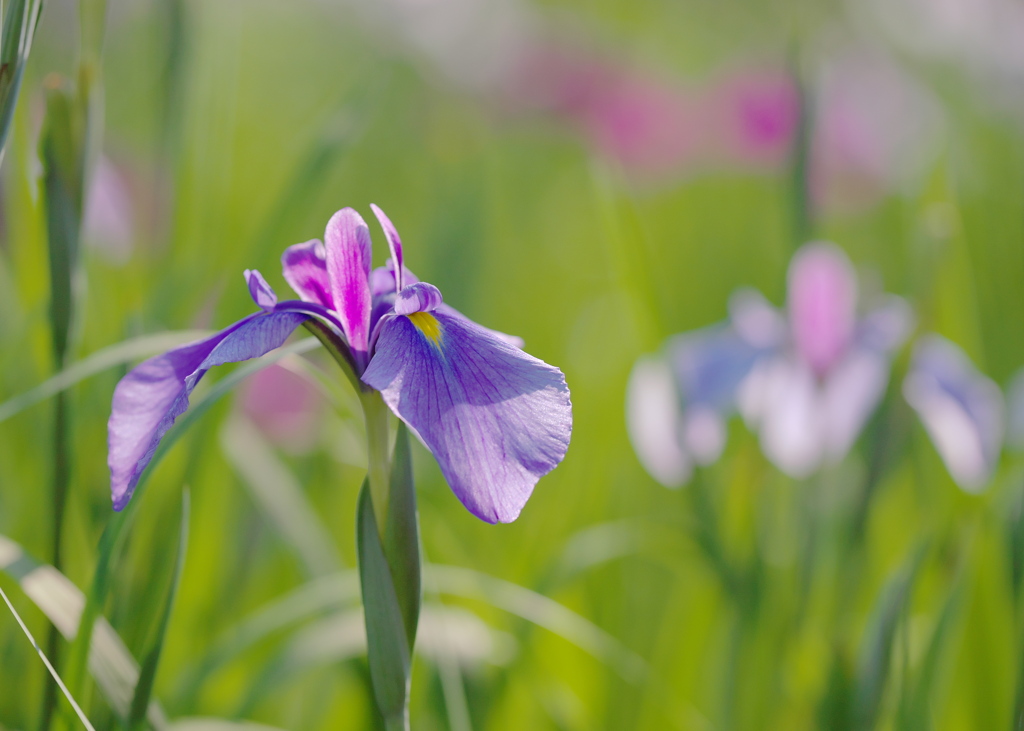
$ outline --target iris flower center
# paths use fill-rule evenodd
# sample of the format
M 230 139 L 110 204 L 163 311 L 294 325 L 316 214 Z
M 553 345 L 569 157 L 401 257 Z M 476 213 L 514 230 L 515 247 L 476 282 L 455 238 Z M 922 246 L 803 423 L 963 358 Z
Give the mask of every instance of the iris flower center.
M 441 325 L 434 316 L 426 312 L 415 312 L 406 316 L 435 346 L 439 346 L 441 335 Z

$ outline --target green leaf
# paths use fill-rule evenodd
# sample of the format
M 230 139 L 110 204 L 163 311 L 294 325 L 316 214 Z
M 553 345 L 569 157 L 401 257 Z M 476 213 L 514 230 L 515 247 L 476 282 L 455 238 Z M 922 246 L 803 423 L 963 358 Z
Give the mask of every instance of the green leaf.
M 552 599 L 522 586 L 466 568 L 433 564 L 428 564 L 426 571 L 427 584 L 433 592 L 475 599 L 520 617 L 561 637 L 611 667 L 626 681 L 641 686 L 651 680 L 648 664 L 645 660 L 593 622 Z
M 418 520 L 412 468 L 409 432 L 405 424 L 400 421 L 391 468 L 388 512 L 383 546 L 393 577 L 397 598 L 403 616 L 409 648 L 414 647 L 422 596 Z
M 169 731 L 283 731 L 277 727 L 245 721 L 198 717 L 178 719 L 169 724 Z
M 358 602 L 360 597 L 358 574 L 354 569 L 330 576 L 322 577 L 309 581 L 282 597 L 269 603 L 228 631 L 206 656 L 197 670 L 182 682 L 182 689 L 175 695 L 182 706 L 189 706 L 211 674 L 249 648 L 277 632 L 311 618 L 319 616 L 337 608 Z
M 899 621 L 909 600 L 910 594 L 919 569 L 926 554 L 926 547 L 922 545 L 915 550 L 905 563 L 886 584 L 869 618 L 858 659 L 852 712 L 854 729 L 871 729 L 875 727 L 889 673 L 893 642 Z
M 0 423 L 20 412 L 65 390 L 81 381 L 106 370 L 138 359 L 155 355 L 192 341 L 208 337 L 213 332 L 202 330 L 186 330 L 169 332 L 129 339 L 102 349 L 69 366 L 41 384 L 0 404 Z
M 220 434 L 220 442 L 225 456 L 246 487 L 259 508 L 298 558 L 307 577 L 320 576 L 338 572 L 342 567 L 330 535 L 308 500 L 302 487 L 289 469 L 250 421 L 239 415 L 225 421 Z
M 899 728 L 905 731 L 925 731 L 932 728 L 931 717 L 931 704 L 934 688 L 943 670 L 943 660 L 950 634 L 960 616 L 964 601 L 964 590 L 962 581 L 957 581 L 945 602 L 931 635 L 927 649 L 914 678 L 906 707 L 901 709 Z
M 172 580 L 164 604 L 155 640 L 144 660 L 132 701 L 128 721 L 128 729 L 141 729 L 146 719 L 146 711 L 148 707 L 175 599 L 182 576 L 187 549 L 190 507 L 190 494 L 187 488 L 183 492 L 181 522 L 179 544 Z
M 42 6 L 42 0 L 11 0 L 3 17 L 3 31 L 0 35 L 0 159 L 2 159 L 3 151 L 15 109 L 26 62 L 28 58 Z
M 72 708 L 78 718 L 88 731 L 96 731 L 75 699 L 70 693 L 53 666 L 39 645 L 4 591 L 0 587 L 0 595 L 25 635 L 34 648 L 53 679 Z
M 49 77 L 47 85 L 47 105 L 45 123 L 40 142 L 49 255 L 51 319 L 54 355 L 59 367 L 64 365 L 75 316 L 75 303 L 80 287 L 79 256 L 86 149 L 86 120 L 78 99 L 68 83 L 58 77 Z
M 79 630 L 85 599 L 81 591 L 67 578 L 51 566 L 36 561 L 19 544 L 0 534 L 0 570 L 16 580 L 24 592 L 47 617 L 60 633 L 68 640 L 74 639 Z M 88 667 L 97 684 L 114 711 L 122 718 L 127 717 L 134 689 L 138 682 L 140 673 L 138 664 L 121 639 L 106 620 L 101 617 L 96 619 L 89 650 Z M 166 728 L 166 718 L 157 701 L 149 701 L 145 718 L 157 730 Z
M 377 523 L 370 495 L 369 483 L 366 479 L 360 493 L 357 511 L 357 546 L 366 628 L 368 657 L 375 698 L 379 709 L 389 727 L 397 721 L 405 718 L 410 681 L 411 651 L 404 614 L 400 605 L 394 581 L 377 528 Z

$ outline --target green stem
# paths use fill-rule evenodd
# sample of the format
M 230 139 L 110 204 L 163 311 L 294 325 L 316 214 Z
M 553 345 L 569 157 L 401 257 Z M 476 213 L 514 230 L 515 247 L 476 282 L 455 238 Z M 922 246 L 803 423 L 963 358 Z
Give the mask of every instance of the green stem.
M 388 418 L 389 410 L 378 391 L 362 391 L 360 395 L 365 416 L 368 450 L 368 475 L 371 497 L 379 533 L 382 537 L 386 535 L 386 528 L 389 503 L 390 481 L 389 430 Z
M 385 719 L 385 727 L 386 731 L 409 731 L 409 722 L 407 708 L 405 713 L 399 716 L 392 716 Z

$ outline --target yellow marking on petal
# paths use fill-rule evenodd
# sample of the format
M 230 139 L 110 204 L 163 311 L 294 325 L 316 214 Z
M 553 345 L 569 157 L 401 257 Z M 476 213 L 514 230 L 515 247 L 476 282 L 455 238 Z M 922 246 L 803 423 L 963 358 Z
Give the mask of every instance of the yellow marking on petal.
M 406 316 L 435 346 L 440 347 L 441 329 L 441 325 L 438 321 L 432 314 L 425 312 L 417 312 Z

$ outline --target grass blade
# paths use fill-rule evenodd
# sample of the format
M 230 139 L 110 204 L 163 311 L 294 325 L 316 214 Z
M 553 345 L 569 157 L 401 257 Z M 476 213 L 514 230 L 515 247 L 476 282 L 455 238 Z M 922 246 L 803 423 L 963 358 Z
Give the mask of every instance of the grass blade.
M 875 728 L 889 674 L 893 642 L 899 621 L 909 600 L 912 587 L 926 554 L 926 547 L 920 545 L 887 583 L 873 609 L 861 646 L 857 669 L 852 711 L 855 730 Z
M 427 564 L 425 572 L 430 586 L 435 592 L 475 599 L 525 619 L 558 635 L 614 669 L 628 682 L 639 685 L 649 679 L 649 671 L 646 661 L 594 623 L 550 598 L 513 583 L 465 568 L 432 564 Z
M 174 603 L 183 572 L 185 557 L 187 551 L 190 509 L 190 494 L 187 488 L 183 491 L 181 522 L 179 544 L 172 579 L 161 615 L 160 622 L 155 640 L 143 663 L 132 701 L 128 722 L 129 729 L 141 729 L 145 721 L 148 706 Z
M 47 617 L 60 634 L 69 640 L 75 638 L 80 627 L 85 598 L 80 590 L 66 577 L 51 566 L 42 564 L 26 553 L 20 545 L 0 534 L 0 570 L 16 580 L 24 592 Z M 133 691 L 139 679 L 139 666 L 119 636 L 104 618 L 96 618 L 89 649 L 88 666 L 100 689 L 115 712 L 123 718 L 127 716 Z M 154 729 L 162 730 L 167 726 L 163 711 L 155 701 L 150 701 L 146 717 Z
M 13 615 L 24 633 L 31 643 L 57 685 L 74 710 L 79 719 L 88 731 L 95 731 L 94 728 L 53 667 L 14 607 L 5 592 L 0 587 L 0 595 Z
M 10 127 L 17 101 L 24 70 L 29 54 L 42 7 L 42 0 L 11 0 L 3 19 L 3 31 L 0 37 L 0 160 L 2 160 L 5 143 Z
M 253 499 L 299 560 L 308 577 L 328 575 L 339 571 L 342 567 L 329 533 L 313 509 L 297 479 L 249 420 L 239 415 L 225 422 L 220 434 L 221 447 L 227 460 L 241 478 Z
M 71 365 L 37 386 L 0 404 L 0 423 L 26 409 L 53 396 L 90 377 L 111 368 L 166 351 L 192 341 L 209 336 L 211 332 L 200 330 L 187 330 L 162 333 L 129 339 L 102 349 Z

